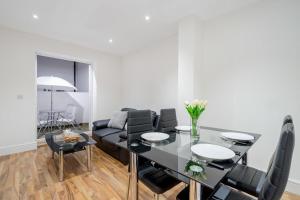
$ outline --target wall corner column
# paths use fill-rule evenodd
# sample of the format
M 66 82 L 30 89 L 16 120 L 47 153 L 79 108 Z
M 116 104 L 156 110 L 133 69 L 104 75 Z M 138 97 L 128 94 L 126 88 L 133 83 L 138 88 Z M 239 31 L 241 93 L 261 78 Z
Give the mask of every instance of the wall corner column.
M 186 125 L 190 124 L 190 120 L 188 115 L 184 107 L 184 101 L 190 101 L 196 98 L 195 93 L 195 75 L 196 67 L 199 62 L 199 57 L 198 59 L 199 51 L 199 42 L 202 38 L 200 32 L 200 24 L 196 16 L 190 16 L 185 18 L 184 18 L 179 22 L 178 31 L 178 95 L 177 112 L 179 124 Z

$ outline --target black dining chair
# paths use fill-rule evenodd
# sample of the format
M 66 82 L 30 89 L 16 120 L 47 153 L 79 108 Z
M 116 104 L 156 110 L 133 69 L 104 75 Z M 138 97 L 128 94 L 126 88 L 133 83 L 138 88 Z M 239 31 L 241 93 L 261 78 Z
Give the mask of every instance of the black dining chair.
M 176 115 L 176 111 L 175 108 L 172 108 L 168 109 L 162 109 L 160 110 L 160 114 L 158 126 L 158 131 L 160 132 L 169 133 L 176 132 L 176 131 L 175 127 L 179 124 L 178 123 Z
M 241 165 L 239 164 L 228 174 L 223 182 L 225 184 L 248 193 L 254 196 L 258 197 L 262 187 L 262 184 L 266 178 L 267 174 L 267 173 L 249 166 Z M 289 115 L 284 118 L 282 127 L 288 123 L 293 123 L 292 117 Z M 270 171 L 274 158 L 276 151 L 275 151 L 272 156 L 268 167 L 267 172 Z
M 157 200 L 159 199 L 159 195 L 164 193 L 179 183 L 180 181 L 166 173 L 163 168 L 159 168 L 152 164 L 149 160 L 142 157 L 138 157 L 137 167 L 138 171 L 138 179 L 151 190 L 154 194 L 154 198 Z M 127 134 L 128 140 L 139 137 L 141 133 L 149 132 L 153 131 L 151 116 L 151 110 L 139 110 L 137 111 L 129 111 L 128 113 L 127 130 Z M 127 200 L 129 196 L 130 181 L 129 177 L 129 181 L 127 193 Z M 130 174 L 130 165 L 129 167 L 129 176 Z
M 293 123 L 290 123 L 291 121 L 285 123 L 282 128 L 280 137 L 279 142 L 276 149 L 273 160 L 269 169 L 264 179 L 261 183 L 261 187 L 260 191 L 256 195 L 258 200 L 280 200 L 282 195 L 284 191 L 288 180 L 289 174 L 292 158 L 295 140 L 294 128 Z M 209 199 L 216 200 L 252 200 L 256 199 L 255 197 L 233 188 L 223 184 L 221 184 L 219 188 L 215 190 Z M 183 200 L 188 199 L 188 189 L 186 188 L 177 196 L 177 200 Z M 247 179 L 247 177 L 244 178 Z

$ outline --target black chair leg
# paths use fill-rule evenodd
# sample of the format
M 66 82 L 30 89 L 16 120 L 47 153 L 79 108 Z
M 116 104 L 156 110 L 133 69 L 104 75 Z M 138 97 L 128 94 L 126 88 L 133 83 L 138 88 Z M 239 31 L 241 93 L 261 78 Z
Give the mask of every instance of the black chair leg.
M 248 160 L 247 157 L 248 157 L 247 154 L 248 153 L 244 154 L 244 156 L 242 158 L 242 163 L 243 165 L 247 165 Z

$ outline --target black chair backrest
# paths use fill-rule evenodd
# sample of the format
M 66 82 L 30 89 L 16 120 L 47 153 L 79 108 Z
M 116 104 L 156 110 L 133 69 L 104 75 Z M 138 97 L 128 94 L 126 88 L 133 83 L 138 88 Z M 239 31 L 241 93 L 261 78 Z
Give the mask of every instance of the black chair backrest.
M 288 123 L 293 123 L 293 120 L 291 116 L 289 115 L 288 115 L 284 118 L 283 122 L 283 126 Z
M 131 108 L 122 108 L 121 111 L 133 111 L 137 109 Z
M 284 191 L 288 180 L 289 174 L 292 158 L 295 140 L 294 129 L 293 123 L 286 123 L 282 128 L 280 138 L 274 156 L 270 169 L 267 173 L 267 175 L 258 198 L 260 200 L 280 200 L 282 195 Z
M 127 128 L 127 140 L 131 140 L 134 139 L 139 138 L 140 133 L 148 132 L 153 131 L 153 125 L 152 121 L 151 112 L 150 110 L 137 110 L 135 111 L 129 111 L 128 113 Z M 138 159 L 138 170 L 139 170 L 145 166 L 147 166 L 151 165 L 151 162 L 147 159 L 139 156 Z M 149 151 L 151 147 L 142 145 L 144 146 L 138 146 L 139 150 L 137 151 Z M 129 162 L 128 170 L 130 171 L 130 164 Z
M 289 123 L 293 123 L 292 117 L 289 115 L 288 115 L 284 118 L 282 128 L 285 124 Z M 267 171 L 268 173 L 270 171 L 274 158 L 276 151 L 275 151 L 272 156 L 269 163 Z
M 151 111 L 149 110 L 138 110 L 134 111 L 129 111 L 128 113 L 127 130 L 127 134 L 130 134 L 139 133 L 153 131 L 153 126 L 151 116 Z
M 177 122 L 176 112 L 175 108 L 172 108 L 168 109 L 161 109 L 160 112 L 160 117 L 158 127 L 158 131 L 167 133 L 170 132 L 174 132 L 176 131 L 175 128 L 176 127 L 178 123 Z

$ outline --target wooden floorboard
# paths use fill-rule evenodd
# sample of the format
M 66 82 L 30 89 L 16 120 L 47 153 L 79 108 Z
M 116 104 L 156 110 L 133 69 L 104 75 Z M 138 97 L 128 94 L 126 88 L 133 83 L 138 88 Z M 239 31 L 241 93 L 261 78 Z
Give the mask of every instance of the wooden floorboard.
M 0 199 L 5 200 L 29 199 L 46 200 L 124 200 L 126 192 L 128 180 L 127 173 L 127 167 L 122 164 L 96 147 L 92 148 L 93 155 L 92 162 L 92 171 L 88 173 L 86 167 L 85 152 L 81 152 L 65 156 L 65 178 L 63 182 L 58 182 L 57 164 L 58 158 L 52 159 L 50 149 L 45 145 L 40 147 L 35 151 L 31 151 L 0 157 Z M 167 199 L 172 200 L 176 199 L 176 195 L 184 186 L 182 183 L 171 190 L 165 193 L 161 200 Z M 153 193 L 140 183 L 140 192 L 139 190 L 140 199 L 145 200 L 152 199 Z M 282 200 L 300 200 L 300 197 L 286 192 Z

